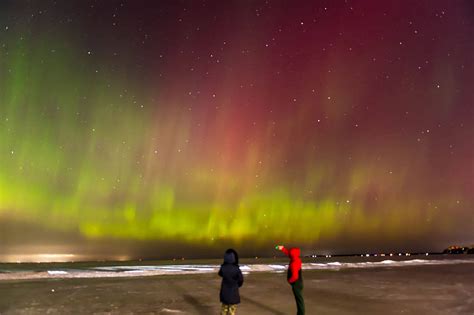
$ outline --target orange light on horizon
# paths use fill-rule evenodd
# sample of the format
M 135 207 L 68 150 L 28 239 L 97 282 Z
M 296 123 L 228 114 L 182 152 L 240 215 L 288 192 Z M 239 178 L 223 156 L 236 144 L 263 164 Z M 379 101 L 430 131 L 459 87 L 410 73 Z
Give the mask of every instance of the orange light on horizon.
M 40 253 L 38 254 L 14 254 L 0 255 L 0 261 L 8 263 L 41 263 L 64 262 L 72 262 L 84 256 L 72 254 L 44 253 Z

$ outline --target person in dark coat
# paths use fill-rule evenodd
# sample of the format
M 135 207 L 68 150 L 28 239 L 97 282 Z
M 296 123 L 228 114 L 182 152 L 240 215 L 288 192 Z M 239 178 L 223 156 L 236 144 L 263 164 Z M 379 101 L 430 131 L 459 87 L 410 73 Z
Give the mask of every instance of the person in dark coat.
M 221 311 L 221 315 L 232 315 L 236 314 L 236 310 L 237 306 L 240 302 L 239 287 L 241 287 L 243 283 L 243 276 L 238 264 L 238 256 L 236 251 L 232 249 L 227 249 L 224 255 L 224 262 L 221 266 L 218 274 L 222 279 L 221 287 L 220 291 Z
M 303 290 L 302 263 L 300 257 L 300 248 L 293 248 L 287 249 L 281 245 L 276 247 L 277 249 L 282 251 L 284 254 L 290 258 L 290 263 L 288 269 L 287 279 L 288 283 L 292 286 L 292 290 L 295 298 L 297 309 L 297 315 L 305 315 L 305 308 L 303 296 L 302 292 Z

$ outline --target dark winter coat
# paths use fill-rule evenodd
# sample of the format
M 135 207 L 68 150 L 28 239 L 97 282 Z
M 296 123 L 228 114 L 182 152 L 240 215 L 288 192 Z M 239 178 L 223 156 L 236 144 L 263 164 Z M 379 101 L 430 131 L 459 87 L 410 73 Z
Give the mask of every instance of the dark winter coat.
M 239 287 L 241 287 L 243 283 L 243 276 L 239 267 L 238 262 L 238 257 L 236 251 L 229 249 L 231 250 L 227 250 L 224 256 L 224 263 L 222 264 L 218 274 L 222 277 L 222 280 L 220 292 L 220 301 L 224 304 L 239 304 L 240 302 Z

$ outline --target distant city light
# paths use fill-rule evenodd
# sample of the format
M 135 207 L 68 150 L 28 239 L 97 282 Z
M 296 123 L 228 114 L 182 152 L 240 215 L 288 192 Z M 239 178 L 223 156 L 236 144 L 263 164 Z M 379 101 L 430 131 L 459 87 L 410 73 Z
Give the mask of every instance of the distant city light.
M 72 262 L 76 260 L 80 260 L 80 256 L 73 254 L 67 254 L 45 253 L 39 254 L 21 254 L 1 255 L 0 259 L 4 262 L 15 262 L 19 263 L 26 262 L 42 263 L 55 262 Z

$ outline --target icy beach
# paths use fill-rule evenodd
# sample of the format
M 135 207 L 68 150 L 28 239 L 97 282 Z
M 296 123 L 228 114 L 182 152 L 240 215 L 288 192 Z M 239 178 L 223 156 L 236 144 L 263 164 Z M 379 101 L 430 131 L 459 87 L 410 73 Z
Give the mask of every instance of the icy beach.
M 36 271 L 19 270 L 0 273 L 0 314 L 202 314 L 217 314 L 219 307 L 218 295 L 220 280 L 215 273 L 218 265 L 212 261 L 207 264 L 176 264 L 172 265 L 130 264 L 102 266 L 82 266 L 76 269 L 67 264 L 50 270 Z M 474 310 L 474 260 L 468 256 L 459 256 L 463 259 L 411 259 L 399 261 L 389 260 L 352 262 L 348 261 L 304 262 L 305 296 L 308 314 L 472 314 Z M 242 302 L 238 310 L 238 314 L 293 314 L 295 309 L 290 288 L 286 283 L 285 264 L 281 262 L 246 263 L 241 264 L 245 274 L 245 283 L 241 290 Z

